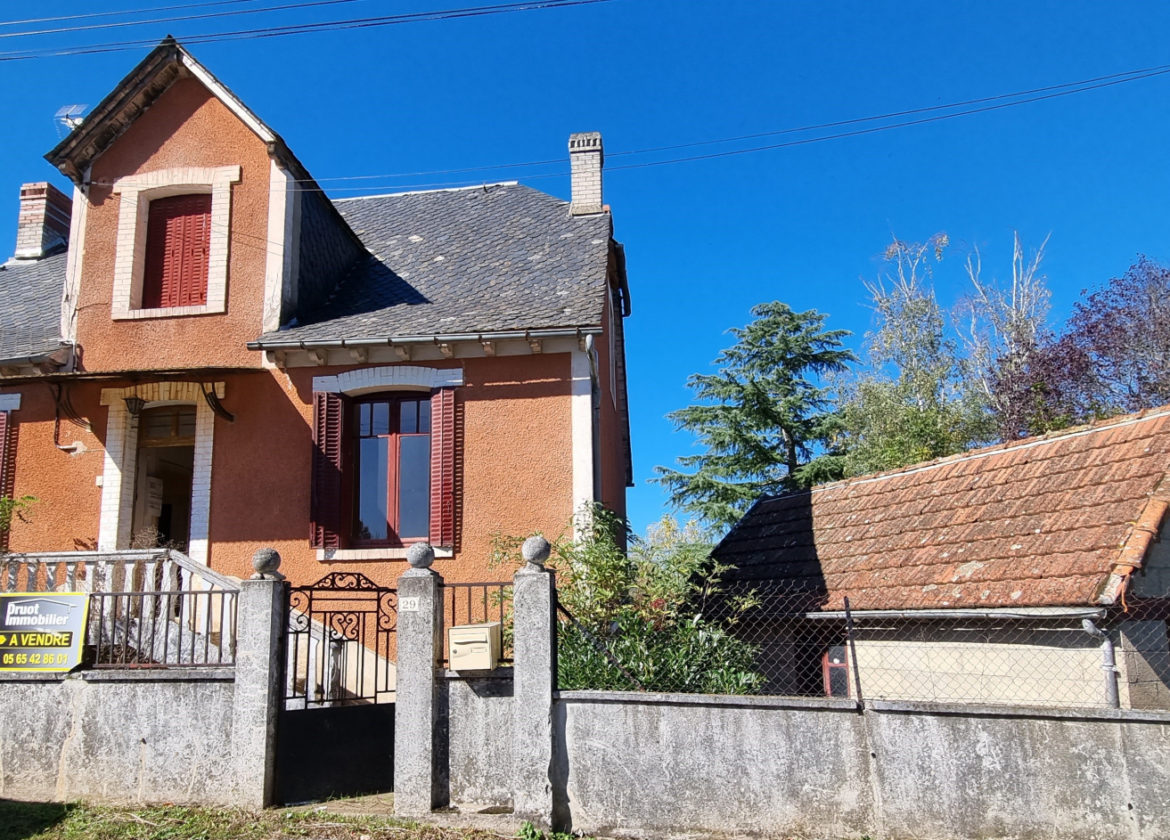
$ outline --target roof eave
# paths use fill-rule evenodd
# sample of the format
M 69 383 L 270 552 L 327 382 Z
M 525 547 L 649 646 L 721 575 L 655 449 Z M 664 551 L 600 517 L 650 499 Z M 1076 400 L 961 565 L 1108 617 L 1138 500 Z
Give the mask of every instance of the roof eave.
M 599 335 L 603 332 L 601 326 L 581 326 L 568 328 L 554 328 L 496 331 L 486 331 L 470 333 L 440 333 L 403 336 L 314 339 L 257 340 L 247 343 L 248 350 L 299 350 L 407 345 L 414 344 L 449 344 L 459 342 L 479 342 L 565 338 L 577 338 L 589 335 Z

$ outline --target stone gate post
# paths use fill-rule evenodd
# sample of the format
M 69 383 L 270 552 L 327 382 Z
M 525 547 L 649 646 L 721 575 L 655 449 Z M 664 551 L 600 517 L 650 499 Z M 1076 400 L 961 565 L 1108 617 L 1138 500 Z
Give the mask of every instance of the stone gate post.
M 429 545 L 420 543 L 410 547 L 407 558 L 412 567 L 398 579 L 397 676 L 394 749 L 394 798 L 396 815 L 412 817 L 426 816 L 432 809 L 445 806 L 448 795 L 442 776 L 440 760 L 443 734 L 440 718 L 438 671 L 441 647 L 442 578 L 430 568 L 435 553 Z
M 555 589 L 552 572 L 543 568 L 550 551 L 549 543 L 542 537 L 530 537 L 521 549 L 526 563 L 514 576 L 513 601 L 514 631 L 513 650 L 514 670 L 513 724 L 513 806 L 515 815 L 542 827 L 550 827 L 553 816 L 553 782 L 551 775 L 553 756 L 553 692 L 555 688 Z

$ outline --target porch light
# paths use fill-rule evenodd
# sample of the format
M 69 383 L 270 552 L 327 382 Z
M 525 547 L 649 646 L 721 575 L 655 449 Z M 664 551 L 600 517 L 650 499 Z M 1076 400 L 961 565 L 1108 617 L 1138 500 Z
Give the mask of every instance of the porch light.
M 138 396 L 123 397 L 128 412 L 132 417 L 137 418 L 147 402 Z

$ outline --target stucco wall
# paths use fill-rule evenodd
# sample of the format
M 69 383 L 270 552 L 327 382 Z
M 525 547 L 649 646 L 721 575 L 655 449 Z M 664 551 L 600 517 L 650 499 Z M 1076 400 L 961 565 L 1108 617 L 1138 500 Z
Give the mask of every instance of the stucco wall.
M 181 678 L 177 679 L 119 680 L 90 672 L 76 677 L 28 681 L 0 674 L 0 798 L 45 801 L 99 800 L 112 803 L 177 802 L 233 805 L 234 787 L 231 734 L 235 683 L 231 679 Z
M 84 350 L 82 360 L 85 370 L 161 369 L 206 366 L 259 366 L 260 356 L 243 345 L 262 333 L 262 313 L 268 238 L 269 155 L 263 142 L 199 83 L 190 78 L 177 81 L 125 131 L 114 145 L 93 162 L 83 241 L 74 245 L 84 247 L 78 301 L 78 340 Z M 240 165 L 242 179 L 231 187 L 231 223 L 226 313 L 123 321 L 110 320 L 120 202 L 111 185 L 119 178 L 177 167 L 213 167 Z
M 554 795 L 571 816 L 573 830 L 618 835 L 699 832 L 768 835 L 914 837 L 923 840 L 968 840 L 973 837 L 1044 838 L 1048 840 L 1110 840 L 1114 838 L 1162 838 L 1170 821 L 1170 767 L 1164 759 L 1170 749 L 1170 714 L 1110 711 L 1039 715 L 1027 710 L 873 702 L 863 715 L 828 701 L 798 703 L 767 698 L 731 698 L 563 692 L 555 705 L 554 730 L 563 785 Z

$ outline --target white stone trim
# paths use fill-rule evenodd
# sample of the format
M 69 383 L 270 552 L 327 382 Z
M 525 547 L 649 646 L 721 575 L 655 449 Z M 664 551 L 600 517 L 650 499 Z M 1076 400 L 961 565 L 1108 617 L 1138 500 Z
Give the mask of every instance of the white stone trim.
M 229 251 L 230 245 L 231 185 L 241 180 L 241 168 L 238 164 L 218 167 L 177 167 L 119 178 L 114 183 L 113 192 L 120 195 L 119 213 L 113 285 L 111 317 L 117 320 L 222 313 L 226 308 Z M 207 303 L 197 306 L 141 309 L 141 302 L 149 203 L 152 199 L 191 193 L 210 193 L 212 198 L 207 288 Z
M 318 562 L 371 561 L 382 560 L 403 560 L 407 558 L 410 545 L 401 547 L 389 547 L 354 549 L 317 549 L 316 558 Z M 448 559 L 454 556 L 453 550 L 449 548 L 433 547 L 436 559 Z
M 313 377 L 313 391 L 353 395 L 386 390 L 431 390 L 444 387 L 457 387 L 463 385 L 463 372 L 461 368 L 436 368 L 408 365 L 356 369 L 333 376 Z
M 203 397 L 204 384 L 196 382 L 158 382 L 101 390 L 101 404 L 109 407 L 102 486 L 102 497 L 98 544 L 99 550 L 108 551 L 128 548 L 130 543 L 134 500 L 134 482 L 137 466 L 138 419 L 130 416 L 123 398 L 136 396 L 146 401 L 145 409 L 170 404 L 194 404 L 196 409 L 196 435 L 193 458 L 192 494 L 188 554 L 195 561 L 208 566 L 211 486 L 215 415 Z M 212 383 L 216 396 L 222 398 L 225 392 L 225 382 Z
M 587 352 L 575 349 L 571 354 L 571 413 L 573 509 L 575 516 L 595 501 L 594 489 L 595 485 L 594 479 L 593 390 L 591 361 Z M 583 527 L 583 523 L 578 522 L 578 528 Z
M 0 411 L 12 411 L 19 410 L 21 403 L 21 393 L 9 393 L 7 394 L 0 394 Z
M 282 313 L 294 311 L 296 303 L 296 267 L 298 252 L 294 210 L 297 202 L 296 182 L 291 173 L 283 169 L 273 159 L 270 163 L 270 180 L 267 233 L 265 284 L 262 328 L 265 333 L 277 331 L 281 327 Z
M 61 313 L 60 333 L 67 342 L 76 342 L 78 302 L 85 244 L 85 234 L 89 203 L 87 196 L 75 185 L 73 195 L 69 240 L 66 268 L 66 278 L 63 294 Z M 84 177 L 85 182 L 89 182 L 90 173 L 88 167 Z

